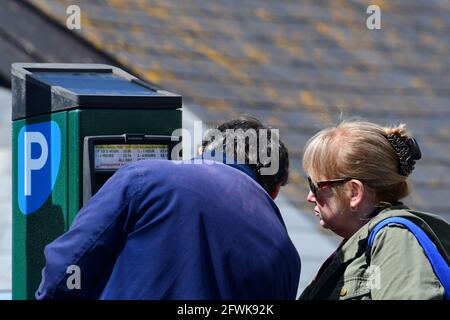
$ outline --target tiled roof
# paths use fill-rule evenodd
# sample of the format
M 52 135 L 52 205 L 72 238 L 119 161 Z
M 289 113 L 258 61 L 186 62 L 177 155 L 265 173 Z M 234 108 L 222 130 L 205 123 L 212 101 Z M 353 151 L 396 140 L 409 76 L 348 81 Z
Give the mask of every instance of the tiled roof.
M 0 85 L 9 86 L 11 79 L 11 64 L 15 62 L 64 62 L 118 64 L 116 60 L 110 58 L 105 52 L 97 50 L 83 38 L 73 33 L 68 32 L 67 28 L 59 23 L 51 20 L 38 9 L 28 3 L 21 0 L 0 0 Z
M 301 168 L 301 150 L 307 139 L 321 128 L 338 119 L 340 114 L 356 115 L 381 124 L 405 122 L 420 142 L 424 156 L 411 177 L 414 192 L 406 201 L 410 206 L 440 214 L 450 221 L 450 57 L 450 2 L 446 0 L 423 1 L 415 0 L 369 1 L 355 0 L 344 1 L 312 0 L 218 0 L 214 1 L 194 0 L 140 0 L 91 0 L 87 1 L 55 0 L 27 0 L 63 25 L 66 21 L 66 7 L 75 3 L 81 7 L 82 24 L 79 33 L 97 48 L 108 53 L 139 76 L 170 90 L 182 94 L 184 100 L 203 120 L 213 124 L 240 114 L 249 113 L 279 129 L 291 152 L 292 166 L 291 182 L 285 189 L 285 194 L 298 208 L 311 210 L 305 199 L 307 188 Z M 366 9 L 369 4 L 378 4 L 381 9 L 381 30 L 367 30 L 366 25 Z

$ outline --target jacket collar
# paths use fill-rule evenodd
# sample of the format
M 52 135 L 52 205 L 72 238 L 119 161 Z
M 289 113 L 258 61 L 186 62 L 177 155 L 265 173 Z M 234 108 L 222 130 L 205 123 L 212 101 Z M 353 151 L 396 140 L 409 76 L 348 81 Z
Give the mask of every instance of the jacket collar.
M 365 252 L 367 245 L 367 239 L 372 229 L 377 223 L 385 218 L 387 213 L 396 210 L 400 210 L 409 209 L 408 207 L 399 202 L 383 209 L 378 213 L 371 215 L 372 218 L 364 225 L 352 236 L 347 240 L 345 240 L 341 248 L 342 256 L 342 263 L 350 263 L 357 256 L 362 252 Z
M 399 212 L 396 210 L 409 209 L 409 208 L 400 203 L 399 203 L 384 209 L 373 217 L 369 222 L 364 225 L 352 236 L 348 239 L 343 240 L 335 251 L 333 259 L 327 262 L 329 266 L 324 266 L 323 271 L 320 276 L 320 277 L 314 280 L 315 284 L 312 294 L 321 296 L 321 292 L 329 286 L 331 279 L 337 280 L 342 274 L 347 266 L 358 257 L 366 253 L 367 245 L 367 239 L 371 230 L 378 222 L 391 215 L 396 214 L 391 211 Z M 327 297 L 320 297 L 325 299 Z

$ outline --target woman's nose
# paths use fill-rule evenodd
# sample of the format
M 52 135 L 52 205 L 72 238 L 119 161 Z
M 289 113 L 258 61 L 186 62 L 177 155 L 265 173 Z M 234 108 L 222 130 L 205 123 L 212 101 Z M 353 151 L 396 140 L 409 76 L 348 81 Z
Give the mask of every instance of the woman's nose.
M 317 202 L 316 201 L 316 199 L 313 193 L 311 192 L 313 191 L 309 191 L 308 195 L 307 196 L 307 201 L 313 203 Z

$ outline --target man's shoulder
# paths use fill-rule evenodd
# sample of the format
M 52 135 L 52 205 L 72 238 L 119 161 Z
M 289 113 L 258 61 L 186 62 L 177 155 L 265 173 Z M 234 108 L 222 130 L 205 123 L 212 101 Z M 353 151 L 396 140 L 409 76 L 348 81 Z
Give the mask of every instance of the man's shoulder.
M 128 177 L 128 179 L 135 179 L 142 180 L 142 183 L 150 183 L 160 181 L 164 181 L 166 185 L 173 183 L 177 185 L 208 185 L 221 186 L 234 184 L 239 181 L 240 183 L 245 184 L 247 189 L 260 188 L 259 184 L 246 174 L 228 165 L 218 162 L 211 162 L 183 161 L 161 160 L 141 160 L 128 165 L 120 169 L 120 174 Z
M 248 175 L 237 169 L 229 165 L 219 162 L 212 161 L 208 160 L 195 159 L 191 160 L 182 161 L 168 160 L 146 160 L 138 161 L 126 166 L 128 169 L 140 172 L 166 172 L 166 170 L 173 173 L 182 174 L 197 174 L 201 173 L 202 176 L 206 176 L 215 175 L 217 179 L 220 175 L 226 176 L 230 175 L 234 178 L 239 176 L 246 177 Z
M 126 170 L 135 172 L 140 173 L 167 173 L 165 172 L 181 174 L 186 173 L 184 174 L 197 173 L 200 171 L 204 172 L 204 174 L 215 174 L 215 173 L 228 171 L 232 172 L 237 171 L 223 163 L 214 162 L 214 163 L 199 162 L 192 160 L 186 161 L 164 160 L 142 160 L 130 164 L 121 169 L 122 170 L 126 169 Z

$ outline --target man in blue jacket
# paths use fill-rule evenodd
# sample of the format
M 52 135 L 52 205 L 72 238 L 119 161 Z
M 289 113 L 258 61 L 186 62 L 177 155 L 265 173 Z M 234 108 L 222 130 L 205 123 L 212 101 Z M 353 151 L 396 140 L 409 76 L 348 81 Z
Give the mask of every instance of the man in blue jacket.
M 289 162 L 286 147 L 273 136 L 264 147 L 273 152 L 278 151 L 278 170 L 272 175 L 261 174 L 271 163 L 250 160 L 249 139 L 240 151 L 244 152 L 245 164 L 227 160 L 237 154 L 224 153 L 223 161 L 203 163 L 197 159 L 187 163 L 159 160 L 138 161 L 117 171 L 78 213 L 69 231 L 45 247 L 46 265 L 42 272 L 42 281 L 36 293 L 37 299 L 295 299 L 300 273 L 300 259 L 288 235 L 280 213 L 273 200 L 287 180 Z M 233 129 L 253 130 L 257 132 L 267 129 L 256 118 L 242 117 L 218 126 L 219 136 Z M 215 153 L 214 160 L 225 145 L 217 136 L 203 143 L 206 154 L 199 160 L 205 160 Z M 80 284 L 74 287 L 71 283 L 69 270 L 79 270 Z M 279 148 L 273 148 L 274 142 L 279 143 Z

